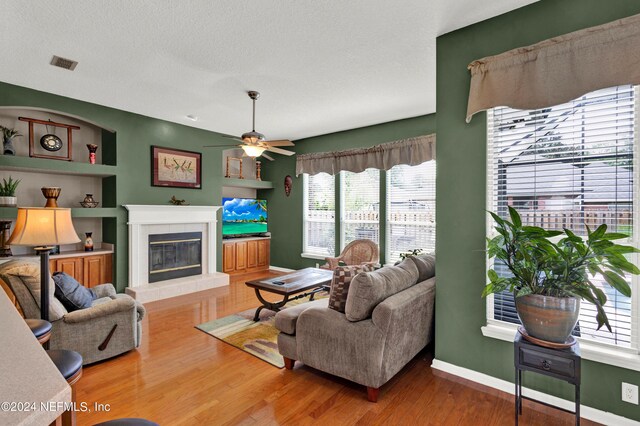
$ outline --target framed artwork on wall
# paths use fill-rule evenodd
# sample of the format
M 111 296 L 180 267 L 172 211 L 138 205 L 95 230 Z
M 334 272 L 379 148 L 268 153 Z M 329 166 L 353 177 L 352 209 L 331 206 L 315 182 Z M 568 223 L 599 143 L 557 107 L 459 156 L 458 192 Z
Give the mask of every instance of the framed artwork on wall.
M 155 146 L 151 146 L 151 186 L 201 189 L 201 175 L 202 177 L 201 163 L 202 153 Z

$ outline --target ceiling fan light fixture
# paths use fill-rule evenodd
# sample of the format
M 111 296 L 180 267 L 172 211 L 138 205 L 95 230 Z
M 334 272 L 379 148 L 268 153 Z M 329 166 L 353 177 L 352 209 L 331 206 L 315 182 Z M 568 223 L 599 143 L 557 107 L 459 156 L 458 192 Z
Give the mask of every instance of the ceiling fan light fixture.
M 241 137 L 242 140 L 246 143 L 256 144 L 265 140 L 265 139 L 264 135 L 258 132 L 252 131 L 250 132 L 244 133 Z
M 254 158 L 259 156 L 267 149 L 265 148 L 260 146 L 252 145 L 242 145 L 242 149 L 243 149 L 247 156 Z

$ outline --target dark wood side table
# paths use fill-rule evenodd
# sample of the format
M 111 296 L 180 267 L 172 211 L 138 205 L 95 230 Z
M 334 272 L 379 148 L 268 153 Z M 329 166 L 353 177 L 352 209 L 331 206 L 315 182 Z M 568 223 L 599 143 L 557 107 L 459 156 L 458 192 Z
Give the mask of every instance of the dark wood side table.
M 524 399 L 532 401 L 573 414 L 575 414 L 576 425 L 580 425 L 580 396 L 581 360 L 579 342 L 567 349 L 551 349 L 536 345 L 525 340 L 520 333 L 517 333 L 514 342 L 515 372 L 515 424 L 518 425 L 519 417 L 522 413 L 522 404 Z M 531 398 L 522 395 L 522 371 L 529 371 L 568 382 L 575 386 L 575 411 L 571 411 Z

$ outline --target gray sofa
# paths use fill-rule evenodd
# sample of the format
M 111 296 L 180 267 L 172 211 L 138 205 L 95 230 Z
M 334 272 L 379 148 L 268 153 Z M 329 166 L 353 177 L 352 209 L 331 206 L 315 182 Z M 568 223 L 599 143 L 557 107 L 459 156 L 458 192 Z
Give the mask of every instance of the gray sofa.
M 387 266 L 376 271 L 360 273 L 351 281 L 344 314 L 329 308 L 327 298 L 298 305 L 278 312 L 275 318 L 275 324 L 279 331 L 278 340 L 279 351 L 285 359 L 285 368 L 292 369 L 296 360 L 309 366 L 352 381 L 367 387 L 369 401 L 376 402 L 379 389 L 398 372 L 433 339 L 435 291 L 435 257 L 430 254 L 409 258 L 396 266 Z
M 140 346 L 142 332 L 141 321 L 145 314 L 145 310 L 142 304 L 125 294 L 117 294 L 112 284 L 102 284 L 92 288 L 97 296 L 90 308 L 68 312 L 59 300 L 54 297 L 54 283 L 51 277 L 49 281 L 50 307 L 50 318 L 52 329 L 49 345 L 50 349 L 64 349 L 79 352 L 82 356 L 84 365 L 110 358 Z M 39 263 L 22 260 L 12 260 L 0 265 L 0 279 L 8 286 L 15 296 L 26 318 L 40 318 L 40 270 Z

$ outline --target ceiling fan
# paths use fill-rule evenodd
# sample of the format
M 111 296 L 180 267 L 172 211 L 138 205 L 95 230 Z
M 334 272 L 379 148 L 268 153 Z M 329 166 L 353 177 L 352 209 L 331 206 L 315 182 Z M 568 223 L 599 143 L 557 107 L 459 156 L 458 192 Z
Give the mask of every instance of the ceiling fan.
M 248 91 L 247 94 L 252 100 L 253 104 L 252 127 L 252 131 L 242 134 L 240 138 L 228 136 L 229 138 L 243 143 L 240 145 L 212 145 L 204 147 L 238 146 L 243 149 L 246 155 L 253 158 L 260 156 L 264 157 L 271 161 L 275 160 L 264 151 L 266 151 L 288 156 L 295 154 L 295 152 L 279 148 L 281 146 L 294 146 L 294 143 L 289 140 L 275 140 L 267 141 L 262 133 L 255 131 L 255 104 L 260 95 L 258 91 Z

